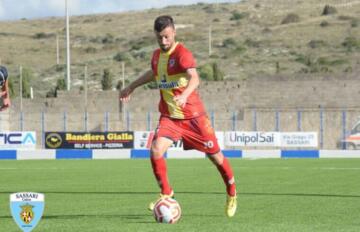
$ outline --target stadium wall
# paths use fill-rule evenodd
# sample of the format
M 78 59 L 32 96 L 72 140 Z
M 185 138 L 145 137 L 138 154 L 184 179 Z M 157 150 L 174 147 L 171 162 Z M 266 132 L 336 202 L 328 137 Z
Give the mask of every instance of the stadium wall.
M 202 82 L 199 90 L 216 130 L 226 131 L 230 130 L 259 131 L 316 131 L 322 135 L 319 149 L 336 149 L 339 140 L 343 138 L 357 120 L 360 113 L 360 107 L 358 99 L 360 98 L 360 85 L 358 71 L 340 78 L 322 76 L 280 77 L 254 77 L 242 81 Z M 20 98 L 13 98 L 10 111 L 0 113 L 0 131 L 20 131 L 25 130 L 37 132 L 37 140 L 41 141 L 43 131 L 113 131 L 136 130 L 152 130 L 156 127 L 159 116 L 157 110 L 159 95 L 158 90 L 140 89 L 132 96 L 132 101 L 124 105 L 119 104 L 117 91 L 88 91 L 87 102 L 83 91 L 58 92 L 58 98 L 28 99 L 23 99 L 24 111 L 20 112 Z M 346 119 L 342 116 L 346 110 Z M 38 149 L 44 148 L 39 144 Z
M 269 131 L 292 132 L 300 131 L 305 132 L 314 131 L 319 134 L 319 149 L 333 150 L 338 148 L 339 141 L 345 138 L 359 118 L 360 112 L 360 108 L 356 109 L 308 109 L 246 108 L 240 113 L 234 116 L 231 112 L 209 112 L 210 119 L 213 123 L 215 130 L 222 131 Z M 123 131 L 153 131 L 157 125 L 159 116 L 157 113 L 130 112 L 128 117 L 123 120 L 123 115 L 118 113 L 104 112 L 84 114 L 84 112 L 80 113 L 60 112 L 55 113 L 45 112 L 33 112 L 35 113 L 12 114 L 9 121 L 0 121 L 0 131 L 36 131 L 37 139 L 37 149 L 44 149 L 43 133 L 47 131 L 53 131 L 62 132 L 71 131 L 86 132 Z
M 54 150 L 0 150 L 0 160 L 35 160 L 76 159 L 140 159 L 149 158 L 150 154 L 149 150 L 124 149 L 118 150 L 85 150 L 58 149 Z M 229 158 L 242 158 L 249 159 L 272 158 L 286 158 L 284 159 L 293 158 L 360 158 L 360 150 L 223 150 L 224 155 Z M 183 151 L 169 150 L 165 155 L 166 158 L 171 159 L 200 159 L 205 158 L 205 154 L 197 151 Z

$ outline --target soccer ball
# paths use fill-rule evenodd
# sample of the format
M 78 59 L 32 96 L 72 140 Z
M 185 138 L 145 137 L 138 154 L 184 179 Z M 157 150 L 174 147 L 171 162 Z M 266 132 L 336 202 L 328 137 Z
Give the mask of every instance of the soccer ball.
M 157 222 L 162 223 L 166 223 L 173 224 L 177 222 L 180 219 L 181 215 L 181 209 L 179 204 L 175 199 L 169 198 L 160 198 L 155 204 L 153 211 L 154 216 Z

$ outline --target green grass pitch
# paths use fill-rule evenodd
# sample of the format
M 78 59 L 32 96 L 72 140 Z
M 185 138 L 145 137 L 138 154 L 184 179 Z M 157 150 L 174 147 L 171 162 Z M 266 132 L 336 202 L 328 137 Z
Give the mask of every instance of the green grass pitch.
M 178 223 L 173 225 L 157 224 L 147 208 L 148 203 L 156 198 L 159 191 L 153 176 L 149 160 L 62 160 L 40 161 L 0 161 L 0 232 L 20 231 L 11 217 L 9 206 L 9 195 L 15 192 L 28 191 L 45 193 L 45 211 L 42 219 L 34 231 L 64 232 L 81 231 L 187 231 L 252 231 L 338 231 L 360 231 L 360 159 L 261 159 L 257 160 L 235 159 L 230 160 L 234 170 L 238 186 L 238 211 L 234 218 L 227 218 L 224 211 L 225 191 L 222 179 L 210 161 L 203 159 L 186 160 L 168 160 L 169 177 L 175 192 L 175 196 L 182 208 L 182 217 Z

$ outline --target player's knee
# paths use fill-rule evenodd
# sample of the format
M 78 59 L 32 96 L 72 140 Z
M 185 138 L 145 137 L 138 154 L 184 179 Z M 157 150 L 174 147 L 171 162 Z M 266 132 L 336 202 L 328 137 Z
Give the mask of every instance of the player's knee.
M 150 151 L 152 157 L 156 158 L 160 158 L 162 157 L 164 152 L 162 148 L 161 150 L 161 146 L 160 148 L 155 142 L 154 144 L 152 144 Z
M 224 158 L 224 154 L 223 156 L 222 152 L 219 152 L 215 154 L 207 154 L 207 157 L 216 165 L 222 165 Z

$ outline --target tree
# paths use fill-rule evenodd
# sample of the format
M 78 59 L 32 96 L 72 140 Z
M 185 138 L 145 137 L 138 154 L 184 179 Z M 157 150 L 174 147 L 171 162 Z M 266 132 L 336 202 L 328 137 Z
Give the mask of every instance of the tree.
M 220 69 L 217 63 L 215 61 L 212 65 L 213 69 L 213 77 L 214 81 L 220 81 L 224 80 L 224 74 Z
M 8 78 L 9 93 L 11 98 L 15 97 L 14 82 L 12 78 Z
M 104 69 L 102 78 L 101 82 L 102 88 L 102 90 L 111 90 L 112 88 L 112 76 L 109 69 Z
M 204 65 L 199 68 L 199 74 L 201 79 L 209 81 L 220 81 L 224 80 L 224 73 L 220 70 L 219 65 L 215 62 L 211 63 L 208 63 Z
M 30 98 L 30 83 L 33 76 L 33 74 L 31 70 L 27 68 L 23 68 L 22 73 L 22 97 L 25 98 Z
M 53 97 L 57 97 L 57 91 L 62 90 L 60 91 L 66 90 L 66 84 L 64 78 L 61 78 L 57 80 L 56 86 L 55 88 L 51 88 L 46 94 L 46 97 L 49 98 Z
M 61 78 L 57 80 L 57 85 L 56 83 L 55 91 L 62 90 L 66 90 L 66 86 L 65 79 L 63 78 Z
M 326 5 L 323 10 L 322 15 L 327 15 L 336 14 L 337 12 L 336 8 L 332 6 L 328 5 Z
M 206 64 L 202 66 L 199 69 L 199 74 L 201 79 L 209 81 L 213 81 L 214 80 L 213 77 L 213 68 L 211 64 Z

